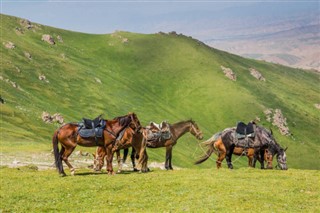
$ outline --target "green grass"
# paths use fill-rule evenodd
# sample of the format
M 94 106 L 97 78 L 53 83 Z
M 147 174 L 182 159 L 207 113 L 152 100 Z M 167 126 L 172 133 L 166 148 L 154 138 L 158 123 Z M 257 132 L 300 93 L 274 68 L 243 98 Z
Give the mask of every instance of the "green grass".
M 319 171 L 291 169 L 287 171 L 271 170 L 262 170 L 243 168 L 234 170 L 220 169 L 188 169 L 169 171 L 154 170 L 146 174 L 127 172 L 113 176 L 109 176 L 105 174 L 95 174 L 88 170 L 78 170 L 76 176 L 59 177 L 55 170 L 37 171 L 31 165 L 17 169 L 1 168 L 1 201 L 0 208 L 1 212 L 115 212 L 219 212 L 242 212 L 246 211 L 269 212 L 317 212 L 320 207 L 320 188 L 318 183 L 320 176 Z
M 261 118 L 260 124 L 272 128 L 272 124 L 266 121 L 263 112 L 267 108 L 280 108 L 286 118 L 293 137 L 281 136 L 277 130 L 273 127 L 277 140 L 283 147 L 288 146 L 288 168 L 319 169 L 320 137 L 319 133 L 320 111 L 313 106 L 320 101 L 319 74 L 309 71 L 296 69 L 259 61 L 247 59 L 208 47 L 194 39 L 184 36 L 152 34 L 147 35 L 125 32 L 117 32 L 113 34 L 97 35 L 78 33 L 36 24 L 34 30 L 25 29 L 23 34 L 17 34 L 15 28 L 20 26 L 20 19 L 11 16 L 1 15 L 1 36 L 0 40 L 1 60 L 1 75 L 4 80 L 0 80 L 1 94 L 6 102 L 1 108 L 0 138 L 1 152 L 15 154 L 16 150 L 30 152 L 36 151 L 47 152 L 51 149 L 51 137 L 58 125 L 42 123 L 41 115 L 44 110 L 52 114 L 59 112 L 65 118 L 65 122 L 78 122 L 83 117 L 94 117 L 103 113 L 105 118 L 111 118 L 134 111 L 145 126 L 151 121 L 160 122 L 165 119 L 172 123 L 192 118 L 197 122 L 206 139 L 227 127 L 234 126 L 237 121 L 250 121 L 257 116 Z M 180 138 L 173 152 L 173 163 L 177 166 L 186 168 L 211 168 L 210 162 L 197 167 L 192 164 L 202 152 L 197 145 L 197 140 L 189 134 Z M 49 34 L 55 37 L 60 34 L 64 42 L 52 46 L 40 40 L 43 34 Z M 148 150 L 151 161 L 164 162 L 165 149 Z M 220 66 L 231 67 L 237 75 L 237 81 L 233 82 L 225 77 Z M 266 79 L 266 82 L 259 82 L 251 76 L 248 69 L 253 67 L 260 71 Z M 6 49 L 2 43 L 10 41 L 16 45 L 16 49 Z M 12 87 L 5 79 L 18 83 L 21 90 Z M 50 82 L 46 83 L 37 78 L 43 73 Z M 27 59 L 23 54 L 28 51 L 32 56 L 32 60 Z M 240 165 L 246 165 L 246 159 L 242 159 Z M 96 83 L 95 78 L 101 79 L 102 84 Z M 128 38 L 127 44 L 122 42 L 122 38 Z

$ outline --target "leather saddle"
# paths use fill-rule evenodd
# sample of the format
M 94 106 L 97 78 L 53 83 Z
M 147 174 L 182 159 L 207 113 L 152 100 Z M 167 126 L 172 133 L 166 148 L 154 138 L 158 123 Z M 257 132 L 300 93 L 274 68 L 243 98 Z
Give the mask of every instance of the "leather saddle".
M 99 115 L 98 117 L 92 120 L 91 119 L 83 118 L 83 122 L 79 123 L 79 127 L 78 131 L 80 136 L 86 138 L 92 137 L 97 138 L 102 138 L 103 136 L 103 131 L 106 125 L 106 121 L 101 118 L 102 116 L 103 115 Z
M 240 122 L 237 124 L 236 131 L 236 145 L 240 147 L 253 147 L 253 138 L 255 137 L 254 124 L 253 122 L 249 122 L 248 124 L 242 123 L 244 122 Z
M 170 130 L 169 125 L 166 121 L 164 121 L 159 124 L 157 124 L 154 122 L 150 122 L 150 125 L 146 127 L 147 131 L 147 145 L 150 145 L 151 143 L 159 143 L 164 141 L 170 139 L 172 135 L 171 134 Z M 156 144 L 152 144 L 154 145 Z

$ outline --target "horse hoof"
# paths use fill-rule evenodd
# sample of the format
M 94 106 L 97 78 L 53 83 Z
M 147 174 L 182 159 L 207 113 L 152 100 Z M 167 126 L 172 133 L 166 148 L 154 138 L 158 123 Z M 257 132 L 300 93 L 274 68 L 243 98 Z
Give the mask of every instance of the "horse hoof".
M 133 170 L 134 172 L 138 172 L 139 170 L 135 168 Z
M 60 173 L 60 177 L 65 177 L 67 175 L 64 173 Z

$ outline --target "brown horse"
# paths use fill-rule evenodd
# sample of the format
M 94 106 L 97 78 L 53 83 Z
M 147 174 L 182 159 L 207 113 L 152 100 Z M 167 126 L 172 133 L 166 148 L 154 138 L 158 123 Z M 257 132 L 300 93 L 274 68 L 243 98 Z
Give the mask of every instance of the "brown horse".
M 260 155 L 257 155 L 254 148 L 249 148 L 245 149 L 241 147 L 235 147 L 233 153 L 234 155 L 241 156 L 247 156 L 248 160 L 248 166 L 250 167 L 254 167 L 254 157 L 256 156 L 258 161 L 261 162 Z M 272 156 L 268 150 L 269 149 L 266 149 L 264 155 L 264 161 L 268 162 L 267 163 L 267 167 L 268 169 L 272 169 Z
M 173 170 L 172 163 L 172 151 L 173 147 L 177 142 L 178 139 L 186 133 L 189 132 L 193 135 L 199 140 L 202 140 L 203 136 L 203 135 L 197 124 L 192 120 L 189 120 L 185 121 L 181 121 L 173 124 L 169 124 L 169 128 L 172 136 L 168 139 L 167 140 L 163 140 L 151 146 L 147 143 L 148 130 L 144 128 L 142 131 L 143 131 L 144 141 L 145 142 L 147 147 L 149 148 L 153 148 L 166 147 L 165 168 L 168 170 Z
M 141 132 L 142 131 L 136 131 L 130 127 L 129 127 L 123 130 L 123 135 L 117 139 L 113 147 L 112 152 L 119 152 L 119 150 L 124 149 L 131 147 L 133 148 L 131 156 L 134 171 L 135 171 L 139 170 L 135 167 L 135 159 L 139 157 L 138 163 L 141 168 L 141 172 L 146 172 L 148 171 L 147 164 L 148 156 L 145 148 L 145 144 L 143 142 L 143 136 Z M 100 171 L 103 166 L 105 156 L 107 156 L 107 153 L 104 147 L 97 147 L 96 151 L 96 155 L 94 161 L 94 167 L 96 171 Z
M 237 146 L 236 132 L 236 128 L 228 128 L 214 135 L 204 143 L 202 143 L 208 147 L 206 154 L 199 159 L 195 164 L 199 164 L 207 160 L 215 150 L 218 152 L 218 158 L 216 162 L 217 168 L 220 168 L 222 161 L 226 158 L 228 166 L 231 170 L 233 167 L 231 157 L 234 152 L 234 150 Z M 255 134 L 254 138 L 248 139 L 253 146 L 254 150 L 254 155 L 260 156 L 261 169 L 264 169 L 264 158 L 265 150 L 268 149 L 268 151 L 272 150 L 272 156 L 277 154 L 277 158 L 278 166 L 283 170 L 287 170 L 286 158 L 286 154 L 285 152 L 287 148 L 283 149 L 275 140 L 271 132 L 264 128 L 255 124 Z M 272 168 L 272 160 L 269 159 L 268 163 L 270 168 L 270 162 Z M 257 159 L 257 157 L 253 157 Z
M 137 131 L 141 128 L 140 122 L 135 113 L 129 113 L 128 115 L 117 117 L 111 120 L 105 120 L 106 124 L 103 130 L 103 137 L 97 139 L 93 137 L 87 138 L 83 138 L 78 134 L 79 128 L 79 123 L 69 123 L 62 126 L 58 129 L 55 132 L 52 140 L 55 159 L 55 163 L 59 173 L 62 177 L 66 175 L 63 168 L 62 160 L 66 163 L 70 170 L 72 175 L 74 175 L 75 170 L 68 160 L 68 158 L 72 152 L 73 152 L 77 145 L 88 147 L 97 146 L 102 146 L 106 148 L 107 154 L 107 170 L 108 174 L 114 174 L 112 164 L 113 153 L 112 152 L 113 143 L 118 136 L 121 131 L 129 126 L 133 128 Z M 62 144 L 61 145 L 61 150 L 59 151 L 58 143 Z
M 101 171 L 102 168 L 104 164 L 104 161 L 106 157 L 106 149 L 103 147 L 97 147 L 95 153 L 93 153 L 94 161 L 93 166 L 93 170 L 97 172 Z M 120 173 L 122 170 L 123 163 L 127 162 L 126 161 L 129 150 L 128 148 L 125 148 L 123 154 L 123 158 L 121 158 L 120 150 L 117 150 L 116 153 L 116 157 L 118 166 L 118 170 L 117 173 Z M 131 156 L 132 166 L 133 164 L 134 171 L 137 171 L 135 163 L 135 151 L 136 150 L 132 149 Z

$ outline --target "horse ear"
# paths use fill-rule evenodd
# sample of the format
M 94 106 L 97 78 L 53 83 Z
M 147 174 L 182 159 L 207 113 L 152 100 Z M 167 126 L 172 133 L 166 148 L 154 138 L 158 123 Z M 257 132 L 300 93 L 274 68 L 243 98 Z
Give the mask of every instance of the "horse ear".
M 283 150 L 285 151 L 289 148 L 287 147 Z

